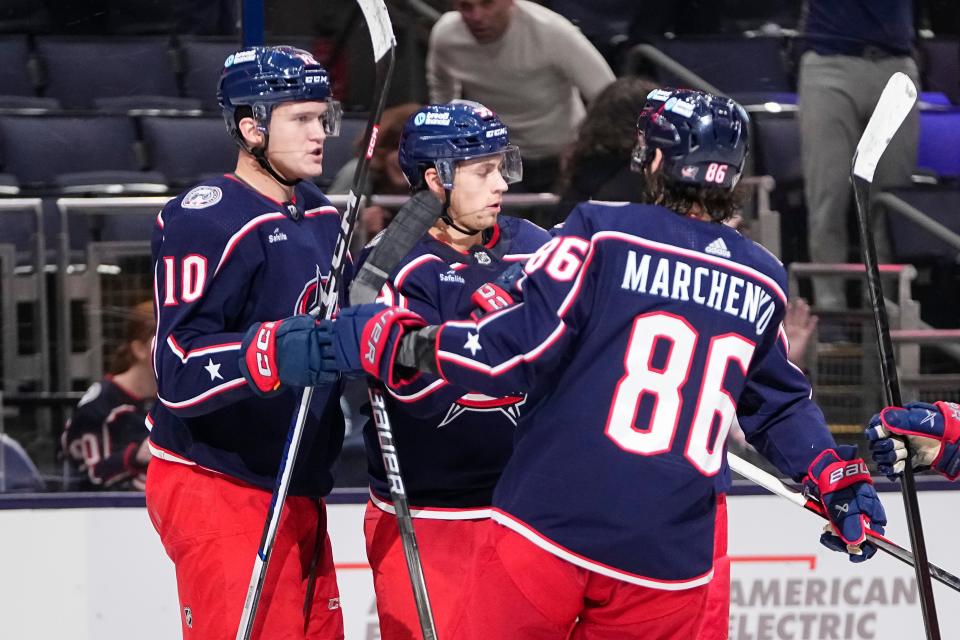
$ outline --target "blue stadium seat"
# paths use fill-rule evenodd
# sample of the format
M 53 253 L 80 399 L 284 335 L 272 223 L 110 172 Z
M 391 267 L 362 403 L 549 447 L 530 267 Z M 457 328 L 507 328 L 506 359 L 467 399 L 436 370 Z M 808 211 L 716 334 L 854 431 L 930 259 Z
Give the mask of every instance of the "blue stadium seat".
M 735 97 L 739 93 L 748 94 L 790 92 L 794 90 L 785 66 L 783 56 L 783 40 L 778 37 L 690 37 L 681 39 L 662 40 L 654 44 L 658 49 L 718 88 L 724 93 Z M 677 84 L 678 79 L 669 76 L 660 78 L 663 84 Z
M 365 130 L 367 118 L 366 114 L 351 114 L 343 118 L 339 137 L 327 138 L 324 144 L 323 163 L 323 174 L 315 181 L 323 188 L 328 187 L 333 181 L 338 172 L 346 163 L 357 155 L 357 149 Z
M 937 110 L 925 110 L 920 112 L 920 125 L 917 166 L 926 169 L 933 170 L 941 176 L 960 176 L 960 109 Z
M 235 168 L 238 148 L 228 133 L 221 117 L 173 117 L 158 116 L 141 118 L 144 144 L 148 167 L 164 175 L 172 186 L 181 187 L 191 184 L 211 175 L 229 172 Z
M 5 434 L 0 434 L 0 453 L 4 458 L 4 472 L 0 479 L 0 492 L 41 492 L 46 490 L 46 486 L 36 466 L 19 443 Z
M 60 175 L 91 171 L 98 182 L 108 178 L 117 183 L 139 182 L 144 179 L 134 147 L 136 140 L 133 122 L 125 116 L 77 116 L 55 115 L 26 116 L 0 115 L 0 163 L 4 172 L 15 176 L 22 187 L 40 188 L 53 186 Z
M 66 109 L 91 109 L 94 97 L 129 96 L 179 96 L 179 89 L 169 40 L 164 37 L 110 38 L 78 38 L 46 36 L 36 38 L 37 51 L 45 72 L 44 95 L 58 98 Z
M 754 173 L 761 175 L 771 175 L 776 181 L 776 187 L 771 196 L 771 207 L 780 213 L 782 253 L 784 260 L 788 262 L 806 259 L 806 210 L 803 192 L 803 178 L 801 161 L 799 124 L 795 112 L 770 113 L 764 110 L 751 110 L 754 138 L 753 143 Z
M 933 39 L 919 39 L 917 44 L 922 70 L 921 86 L 927 91 L 942 92 L 948 96 L 954 104 L 960 104 L 960 39 L 954 38 L 937 38 Z
M 958 251 L 898 212 L 893 208 L 887 208 L 886 215 L 889 227 L 892 248 L 895 261 L 905 263 L 930 263 L 931 261 L 944 260 L 949 264 L 955 264 Z M 936 187 L 917 187 L 894 189 L 890 193 L 956 233 L 960 233 L 960 188 L 953 186 L 940 186 Z
M 205 109 L 211 111 L 219 111 L 216 98 L 217 84 L 226 58 L 242 47 L 236 38 L 189 38 L 185 37 L 180 39 L 179 49 L 182 56 L 184 96 L 200 99 Z
M 0 59 L 3 63 L 0 67 L 0 94 L 6 95 L 33 96 L 37 91 L 29 70 L 29 60 L 30 56 L 27 36 L 20 34 L 0 35 Z

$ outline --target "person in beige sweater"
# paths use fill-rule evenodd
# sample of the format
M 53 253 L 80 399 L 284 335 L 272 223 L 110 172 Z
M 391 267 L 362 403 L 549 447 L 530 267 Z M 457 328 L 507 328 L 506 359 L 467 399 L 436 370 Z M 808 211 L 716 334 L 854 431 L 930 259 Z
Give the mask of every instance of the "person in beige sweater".
M 614 73 L 598 51 L 575 26 L 559 14 L 528 0 L 452 0 L 453 11 L 445 13 L 434 26 L 431 33 L 427 61 L 427 80 L 432 104 L 464 98 L 481 102 L 496 112 L 510 129 L 511 136 L 523 153 L 524 175 L 522 186 L 524 191 L 551 191 L 556 181 L 561 150 L 574 139 L 577 126 L 585 114 L 584 101 L 589 102 L 608 84 L 615 79 Z

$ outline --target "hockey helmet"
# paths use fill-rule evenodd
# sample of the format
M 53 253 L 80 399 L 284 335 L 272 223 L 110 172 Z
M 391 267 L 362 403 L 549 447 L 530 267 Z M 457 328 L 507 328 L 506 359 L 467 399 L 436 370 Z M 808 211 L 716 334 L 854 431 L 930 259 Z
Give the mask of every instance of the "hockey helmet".
M 229 133 L 245 149 L 246 145 L 237 127 L 235 116 L 236 109 L 241 106 L 249 106 L 260 130 L 267 136 L 271 111 L 275 105 L 286 102 L 307 100 L 324 101 L 329 105 L 324 120 L 324 128 L 327 136 L 335 136 L 339 134 L 341 115 L 340 103 L 332 99 L 329 73 L 307 51 L 289 46 L 272 46 L 268 47 L 253 47 L 239 51 L 227 57 L 218 85 L 217 96 Z
M 633 170 L 641 171 L 651 162 L 658 148 L 662 153 L 662 171 L 667 180 L 674 183 L 731 190 L 735 187 L 740 177 L 748 150 L 748 131 L 749 117 L 744 108 L 732 99 L 687 89 L 656 89 L 648 94 L 646 103 L 637 122 L 638 138 L 633 155 Z
M 522 177 L 522 164 L 518 147 L 510 144 L 508 129 L 494 112 L 478 103 L 469 101 L 455 101 L 450 103 L 427 106 L 414 113 L 405 125 L 401 134 L 399 149 L 399 164 L 412 188 L 417 189 L 422 187 L 424 170 L 435 167 L 443 185 L 448 190 L 453 188 L 455 167 L 457 162 L 493 155 L 502 154 L 504 158 L 500 168 L 501 175 L 508 184 L 520 181 Z

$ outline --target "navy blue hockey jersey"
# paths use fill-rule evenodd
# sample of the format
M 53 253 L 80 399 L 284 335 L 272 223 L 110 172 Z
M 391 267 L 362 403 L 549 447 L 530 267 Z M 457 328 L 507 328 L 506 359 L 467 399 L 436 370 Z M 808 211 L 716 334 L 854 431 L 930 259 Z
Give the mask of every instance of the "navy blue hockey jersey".
M 494 397 L 476 393 L 429 375 L 421 375 L 410 385 L 387 395 L 388 410 L 401 458 L 405 485 L 411 504 L 420 508 L 414 513 L 422 517 L 447 518 L 488 516 L 494 486 L 511 452 L 517 418 L 534 402 L 524 394 Z M 487 242 L 465 253 L 426 234 L 393 271 L 377 300 L 411 309 L 433 324 L 467 318 L 476 308 L 470 297 L 479 287 L 494 280 L 513 262 L 524 261 L 551 238 L 545 230 L 525 220 L 501 215 Z M 380 507 L 390 510 L 389 495 L 376 429 L 368 422 L 364 434 L 368 455 L 372 498 Z
M 69 463 L 79 490 L 108 489 L 115 490 L 144 490 L 146 468 L 136 464 L 136 454 L 143 441 L 148 435 L 144 422 L 150 403 L 149 399 L 137 398 L 115 382 L 112 376 L 107 376 L 88 388 L 79 402 L 61 437 L 62 449 Z
M 154 358 L 160 398 L 149 418 L 154 456 L 203 466 L 267 489 L 273 488 L 286 434 L 300 394 L 291 388 L 269 399 L 257 397 L 239 372 L 240 343 L 245 332 L 252 324 L 308 311 L 319 287 L 327 277 L 340 222 L 339 214 L 315 185 L 303 181 L 296 186 L 296 198 L 305 213 L 297 221 L 284 212 L 284 207 L 228 175 L 206 182 L 167 204 L 157 219 L 152 242 L 158 327 Z M 291 483 L 291 495 L 323 496 L 333 486 L 329 470 L 343 443 L 343 419 L 339 406 L 339 389 L 317 389 Z
M 493 313 L 479 321 L 446 322 L 437 336 L 437 361 L 444 380 L 493 395 L 526 390 L 543 397 L 534 410 L 521 417 L 515 447 L 494 494 L 494 518 L 543 548 L 575 564 L 617 579 L 661 589 L 685 589 L 711 580 L 717 475 L 724 465 L 726 434 L 735 413 L 749 441 L 783 472 L 799 480 L 816 454 L 834 443 L 803 374 L 788 361 L 781 323 L 786 302 L 784 267 L 764 249 L 723 225 L 680 216 L 659 206 L 592 202 L 578 205 L 557 235 L 526 263 L 522 303 Z

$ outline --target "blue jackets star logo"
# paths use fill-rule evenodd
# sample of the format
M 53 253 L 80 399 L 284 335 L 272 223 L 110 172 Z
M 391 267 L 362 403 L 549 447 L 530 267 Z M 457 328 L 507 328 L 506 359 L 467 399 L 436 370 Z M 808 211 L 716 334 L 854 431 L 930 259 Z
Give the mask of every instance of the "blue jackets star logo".
M 479 342 L 479 334 L 468 333 L 467 339 L 465 343 L 463 348 L 470 351 L 472 356 L 476 356 L 476 352 L 483 349 Z

